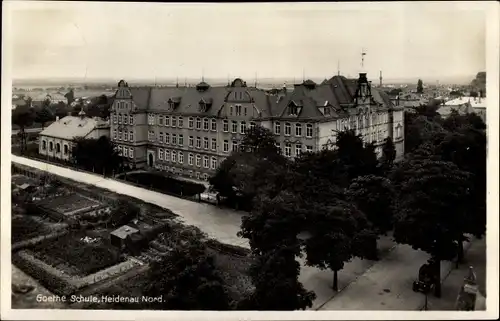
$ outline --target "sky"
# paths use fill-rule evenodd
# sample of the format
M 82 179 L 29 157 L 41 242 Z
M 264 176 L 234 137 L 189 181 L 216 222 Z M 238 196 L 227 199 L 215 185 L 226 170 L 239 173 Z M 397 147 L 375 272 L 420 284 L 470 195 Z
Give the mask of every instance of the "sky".
M 486 25 L 484 6 L 468 3 L 439 2 L 435 3 L 315 3 L 200 4 L 73 2 L 28 2 L 17 1 L 6 6 L 10 13 L 7 34 L 12 56 L 12 75 L 14 79 L 51 78 L 104 78 L 108 79 L 199 78 L 216 78 L 223 79 L 241 77 L 248 81 L 258 78 L 277 78 L 288 77 L 321 79 L 337 74 L 338 67 L 343 75 L 357 75 L 361 68 L 361 51 L 366 51 L 364 67 L 370 78 L 377 79 L 381 70 L 385 79 L 418 78 L 435 80 L 444 77 L 465 77 L 486 69 L 485 49 Z

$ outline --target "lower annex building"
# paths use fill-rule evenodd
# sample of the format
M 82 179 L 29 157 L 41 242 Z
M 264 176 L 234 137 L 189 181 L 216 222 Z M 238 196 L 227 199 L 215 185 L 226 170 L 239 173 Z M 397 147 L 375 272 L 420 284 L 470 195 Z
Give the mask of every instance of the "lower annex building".
M 348 79 L 342 76 L 335 76 L 319 85 L 310 80 L 295 85 L 293 90 L 283 89 L 273 95 L 254 87 L 247 86 L 245 82 L 238 78 L 226 86 L 213 87 L 203 81 L 194 87 L 130 87 L 123 79 L 119 82 L 111 112 L 111 138 L 118 146 L 129 168 L 152 168 L 168 171 L 177 175 L 207 180 L 214 172 L 220 163 L 235 150 L 249 128 L 258 124 L 272 131 L 279 146 L 285 156 L 294 157 L 305 151 L 311 152 L 334 147 L 338 130 L 353 129 L 362 136 L 365 142 L 375 142 L 378 155 L 382 154 L 382 145 L 386 137 L 392 137 L 396 148 L 397 160 L 404 155 L 404 108 L 394 105 L 386 94 L 372 87 L 365 72 L 360 74 L 358 79 Z

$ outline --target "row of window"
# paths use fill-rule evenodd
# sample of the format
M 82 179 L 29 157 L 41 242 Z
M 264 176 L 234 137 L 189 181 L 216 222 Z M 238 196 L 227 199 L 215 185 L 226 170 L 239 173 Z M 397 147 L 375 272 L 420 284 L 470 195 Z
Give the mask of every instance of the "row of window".
M 210 168 L 214 170 L 217 168 L 217 157 L 202 156 L 197 154 L 196 155 L 192 153 L 188 153 L 188 165 L 193 166 L 202 167 L 202 159 L 203 161 L 203 168 Z M 181 164 L 184 164 L 184 153 L 181 151 L 174 151 L 176 150 L 171 151 L 167 149 L 158 148 L 158 159 L 168 161 Z
M 126 146 L 118 146 L 119 155 L 124 157 L 133 158 L 134 158 L 134 148 L 130 147 L 127 148 Z
M 182 116 L 168 116 L 158 115 L 157 124 L 156 122 L 156 118 L 154 114 L 148 114 L 148 125 L 157 125 L 161 126 L 183 128 L 184 126 L 184 120 Z M 205 119 L 189 117 L 188 120 L 188 128 L 192 129 L 195 128 L 199 130 L 213 131 L 217 131 L 217 120 L 213 119 L 203 118 Z
M 48 145 L 48 150 L 49 152 L 53 152 L 54 150 L 54 144 L 51 140 Z M 57 153 L 61 153 L 61 145 L 60 143 L 56 143 L 55 146 L 55 152 Z M 69 146 L 66 144 L 65 143 L 63 149 L 63 154 L 66 155 L 69 153 Z M 47 150 L 47 142 L 44 140 L 42 140 L 42 150 Z
M 303 125 L 300 123 L 295 123 L 294 126 L 295 132 L 295 136 L 299 137 L 303 136 Z M 306 124 L 305 129 L 305 136 L 308 138 L 312 138 L 313 134 L 313 125 L 311 124 Z M 291 123 L 285 123 L 284 126 L 284 135 L 287 136 L 291 136 L 292 131 L 292 127 Z M 274 125 L 274 132 L 277 136 L 281 134 L 281 123 L 277 121 Z
M 128 124 L 133 125 L 134 123 L 134 119 L 133 115 L 121 114 L 113 114 L 113 122 L 114 124 L 119 123 L 117 124 L 122 124 L 122 123 L 126 125 Z
M 284 155 L 287 157 L 291 157 L 292 155 L 292 144 L 290 143 L 285 143 L 284 150 Z M 295 144 L 295 154 L 294 154 L 297 158 L 302 153 L 303 149 L 303 148 L 302 144 Z M 309 145 L 305 145 L 306 152 L 312 152 L 313 150 L 313 146 Z M 281 150 L 281 145 L 280 143 L 276 143 L 276 147 Z
M 384 124 L 388 122 L 388 114 L 377 114 L 373 113 L 371 119 L 371 125 L 370 122 L 370 118 L 368 114 L 357 116 L 349 117 L 351 118 L 339 119 L 337 121 L 337 128 L 348 128 L 354 129 L 357 125 L 357 128 L 361 128 Z
M 182 168 L 179 168 L 162 164 L 156 164 L 155 167 L 156 169 L 163 170 L 179 175 L 187 174 L 191 178 L 195 177 L 199 180 L 202 179 L 206 181 L 210 180 L 209 179 L 209 175 L 205 173 L 195 172 L 195 176 L 192 175 L 194 174 L 193 170 L 189 170 L 185 172 Z
M 134 132 L 132 131 L 126 132 L 128 131 L 121 132 L 123 131 L 117 131 L 115 128 L 113 131 L 113 139 L 116 140 L 121 140 L 133 142 L 134 140 Z

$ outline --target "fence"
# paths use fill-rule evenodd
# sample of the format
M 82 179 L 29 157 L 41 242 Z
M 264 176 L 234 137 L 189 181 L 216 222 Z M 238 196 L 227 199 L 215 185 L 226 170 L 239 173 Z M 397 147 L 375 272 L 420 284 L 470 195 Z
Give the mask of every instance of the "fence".
M 125 273 L 129 271 L 134 268 L 140 266 L 136 262 L 129 260 L 118 264 L 84 277 L 77 281 L 78 288 L 81 288 L 96 284 L 96 283 L 104 281 L 114 276 Z

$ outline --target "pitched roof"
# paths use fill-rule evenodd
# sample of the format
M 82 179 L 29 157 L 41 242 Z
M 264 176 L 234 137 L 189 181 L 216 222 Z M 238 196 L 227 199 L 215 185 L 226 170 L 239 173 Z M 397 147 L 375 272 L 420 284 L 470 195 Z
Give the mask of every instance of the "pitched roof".
M 97 125 L 104 124 L 103 122 L 92 118 L 83 118 L 72 116 L 67 116 L 57 121 L 55 121 L 41 132 L 39 136 L 48 136 L 67 140 L 71 140 L 76 137 L 85 137 L 95 129 Z
M 112 235 L 121 238 L 119 239 L 124 239 L 128 236 L 139 232 L 139 230 L 135 228 L 131 227 L 127 225 L 125 225 L 115 230 L 110 233 Z

